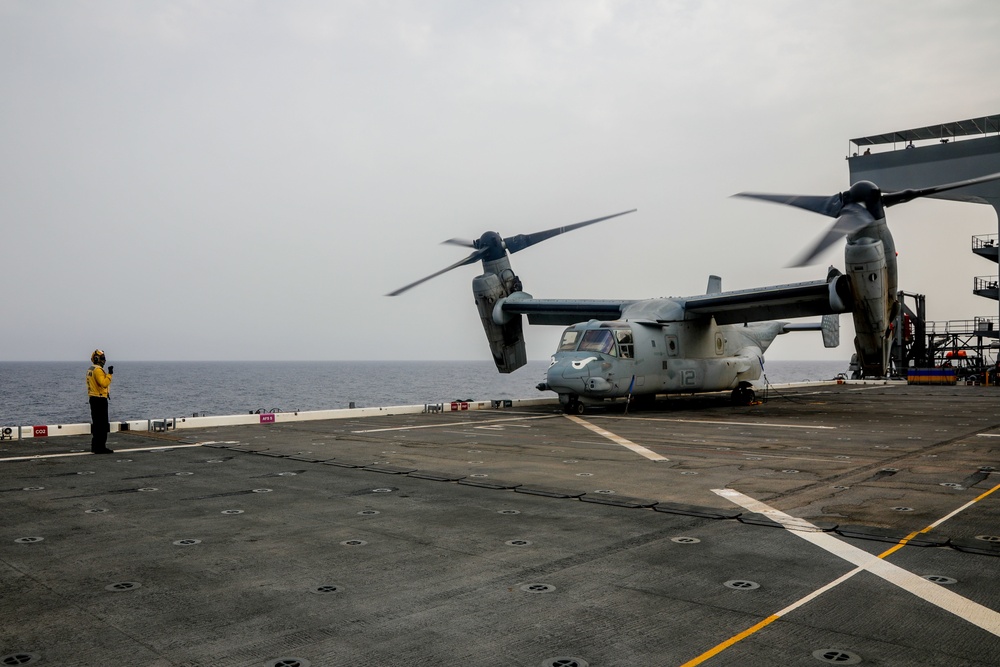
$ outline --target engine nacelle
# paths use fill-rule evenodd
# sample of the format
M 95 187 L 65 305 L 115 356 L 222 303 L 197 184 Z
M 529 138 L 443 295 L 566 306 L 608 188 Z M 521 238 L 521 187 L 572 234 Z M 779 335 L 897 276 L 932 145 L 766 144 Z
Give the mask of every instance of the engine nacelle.
M 888 296 L 887 264 L 882 241 L 864 238 L 857 242 L 848 244 L 845 253 L 846 270 L 850 277 L 854 300 L 853 314 L 856 334 L 855 344 L 860 362 L 865 376 L 884 376 L 888 371 L 889 343 L 887 336 L 891 319 L 892 303 Z
M 483 327 L 486 334 L 497 369 L 502 373 L 509 373 L 525 365 L 527 361 L 522 319 L 520 315 L 505 317 L 503 323 L 494 322 L 494 308 L 497 302 L 515 292 L 519 292 L 521 288 L 520 282 L 511 269 L 508 259 L 504 257 L 497 260 L 483 263 L 487 272 L 473 279 L 473 291 Z

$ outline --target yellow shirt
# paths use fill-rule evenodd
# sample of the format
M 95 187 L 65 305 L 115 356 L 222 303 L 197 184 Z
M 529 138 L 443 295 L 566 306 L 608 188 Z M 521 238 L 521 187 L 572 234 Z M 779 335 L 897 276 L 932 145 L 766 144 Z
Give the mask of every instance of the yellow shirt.
M 109 394 L 109 388 L 112 381 L 112 376 L 106 373 L 102 367 L 98 366 L 91 366 L 88 370 L 86 378 L 87 387 L 89 396 L 100 397 L 108 398 Z

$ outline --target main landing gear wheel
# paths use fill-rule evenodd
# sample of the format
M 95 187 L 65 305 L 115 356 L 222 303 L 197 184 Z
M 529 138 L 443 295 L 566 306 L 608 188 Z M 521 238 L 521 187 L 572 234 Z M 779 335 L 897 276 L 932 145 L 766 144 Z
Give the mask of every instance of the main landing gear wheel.
M 753 403 L 756 396 L 754 390 L 749 386 L 741 386 L 735 389 L 734 389 L 731 395 L 731 400 L 734 405 L 741 405 L 745 406 Z
M 575 398 L 571 398 L 568 402 L 564 404 L 563 409 L 566 414 L 584 415 L 586 411 L 586 405 Z

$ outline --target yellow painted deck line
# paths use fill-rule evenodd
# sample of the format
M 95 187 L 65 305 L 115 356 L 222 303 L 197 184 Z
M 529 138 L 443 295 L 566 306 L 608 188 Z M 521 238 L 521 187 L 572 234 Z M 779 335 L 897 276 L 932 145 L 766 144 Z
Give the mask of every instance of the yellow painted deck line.
M 471 422 L 466 421 L 437 424 L 431 424 L 399 427 L 372 429 L 351 431 L 351 433 L 359 434 L 385 432 L 440 428 L 460 426 L 466 426 L 477 427 L 489 424 L 498 424 L 507 422 L 537 420 L 540 419 L 553 419 L 558 415 L 542 415 L 544 416 L 517 417 Z
M 87 456 L 99 456 L 89 451 L 84 452 L 72 452 L 53 454 L 21 456 L 15 457 L 0 458 L 0 462 L 16 461 L 57 458 Z M 114 450 L 114 454 L 148 451 L 197 447 L 201 447 L 204 443 L 189 444 L 164 445 L 152 447 L 134 448 L 123 449 L 119 448 Z
M 762 513 L 779 523 L 787 524 L 792 533 L 859 567 L 876 575 L 923 599 L 972 623 L 1000 638 L 1000 612 L 988 608 L 886 561 L 825 532 L 806 532 L 794 530 L 795 525 L 809 524 L 805 520 L 793 517 L 732 489 L 715 489 L 714 492 L 751 511 Z M 948 516 L 953 516 L 958 512 L 953 512 Z
M 788 613 L 802 606 L 855 575 L 864 569 L 857 567 L 783 609 L 773 614 L 751 627 L 721 643 L 695 658 L 685 663 L 680 667 L 694 667 L 701 664 L 724 650 L 764 628 Z
M 790 516 L 731 489 L 713 489 L 713 492 L 753 511 L 761 513 L 784 525 L 795 534 L 826 549 L 820 542 L 832 541 L 847 549 L 827 550 L 852 562 L 848 555 L 857 559 L 857 567 L 749 628 L 685 663 L 680 667 L 695 667 L 782 617 L 816 598 L 859 573 L 867 570 L 934 604 L 955 614 L 995 635 L 1000 637 L 1000 613 L 983 606 L 882 560 L 904 546 L 910 540 L 919 534 L 929 531 L 1000 489 L 998 485 L 921 530 L 910 534 L 896 545 L 876 557 L 821 531 L 807 521 Z M 812 526 L 812 532 L 801 532 L 803 525 Z M 946 601 L 947 606 L 940 604 L 936 601 L 940 597 Z M 828 539 L 817 541 L 812 538 L 820 535 Z M 929 599 L 921 593 L 930 593 L 935 599 Z M 906 584 L 914 584 L 918 590 L 911 588 Z
M 991 494 L 1000 489 L 1000 484 L 998 484 L 952 512 L 931 524 L 920 532 L 926 532 L 938 526 L 942 523 L 989 496 Z
M 588 421 L 576 416 L 570 415 L 564 415 L 570 420 L 607 439 L 616 444 L 626 448 L 643 456 L 651 460 L 660 462 L 671 460 L 647 448 L 632 442 L 622 437 L 608 431 Z
M 898 550 L 919 534 L 926 533 L 975 504 L 984 499 L 993 493 L 1000 489 L 1000 483 L 945 516 L 929 525 L 923 529 L 912 533 L 888 550 L 878 556 L 883 558 Z
M 711 658 L 733 645 L 757 632 L 779 618 L 777 615 L 772 615 L 752 626 L 746 630 L 736 635 L 721 643 L 697 657 L 687 662 L 683 663 L 680 667 L 694 667 L 701 664 Z

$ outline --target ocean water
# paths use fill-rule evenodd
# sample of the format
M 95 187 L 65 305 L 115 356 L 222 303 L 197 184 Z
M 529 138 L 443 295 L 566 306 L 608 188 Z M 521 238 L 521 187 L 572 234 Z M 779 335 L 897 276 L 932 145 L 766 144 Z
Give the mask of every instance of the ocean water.
M 555 394 L 539 392 L 534 386 L 543 381 L 548 361 L 534 361 L 510 375 L 499 374 L 490 361 L 453 361 L 431 362 L 410 361 L 232 362 L 113 362 L 116 371 L 111 389 L 110 413 L 112 421 L 205 415 L 231 415 L 263 410 L 298 411 L 346 408 L 353 402 L 358 407 L 416 405 L 466 399 L 479 400 L 531 398 Z M 84 378 L 89 364 L 73 362 L 0 362 L 0 425 L 84 423 L 91 421 Z M 771 384 L 830 379 L 847 370 L 847 362 L 815 361 L 767 361 L 764 369 Z

